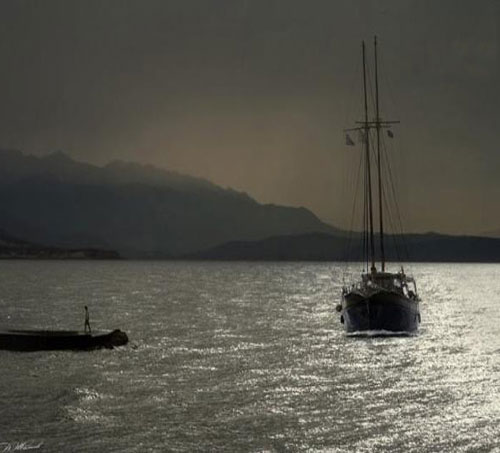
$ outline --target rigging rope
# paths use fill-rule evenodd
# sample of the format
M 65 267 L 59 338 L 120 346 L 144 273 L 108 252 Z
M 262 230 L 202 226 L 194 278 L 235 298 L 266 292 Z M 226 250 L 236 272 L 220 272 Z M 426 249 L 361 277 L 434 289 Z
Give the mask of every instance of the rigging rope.
M 397 231 L 399 235 L 402 245 L 406 260 L 409 261 L 410 257 L 408 246 L 406 242 L 401 214 L 399 207 L 398 199 L 396 195 L 395 183 L 391 166 L 390 161 L 385 143 L 385 140 L 382 140 L 383 146 L 382 148 L 384 151 L 383 155 L 388 172 L 388 179 L 390 183 L 391 193 L 392 193 L 396 216 L 398 230 Z
M 344 262 L 347 263 L 351 260 L 350 259 L 353 231 L 354 225 L 354 221 L 356 210 L 358 194 L 358 190 L 361 171 L 362 161 L 363 161 L 362 157 L 362 153 L 360 153 L 359 161 L 357 170 L 356 174 L 356 178 L 354 186 L 354 200 L 351 212 L 351 215 L 349 227 L 349 233 L 346 253 L 344 253 Z

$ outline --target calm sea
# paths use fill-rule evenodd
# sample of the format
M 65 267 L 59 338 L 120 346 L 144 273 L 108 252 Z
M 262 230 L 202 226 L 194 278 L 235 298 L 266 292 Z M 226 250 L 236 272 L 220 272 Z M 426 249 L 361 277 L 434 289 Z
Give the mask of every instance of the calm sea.
M 500 452 L 500 265 L 467 264 L 416 264 L 412 266 L 422 299 L 422 326 L 419 335 L 407 338 L 346 338 L 335 312 L 344 264 L 276 263 L 96 262 L 13 262 L 0 262 L 0 327 L 25 327 L 82 329 L 84 320 L 83 305 L 88 305 L 94 330 L 120 328 L 128 333 L 131 341 L 128 347 L 90 352 L 51 352 L 19 353 L 0 351 L 0 451 L 93 452 L 296 452 Z

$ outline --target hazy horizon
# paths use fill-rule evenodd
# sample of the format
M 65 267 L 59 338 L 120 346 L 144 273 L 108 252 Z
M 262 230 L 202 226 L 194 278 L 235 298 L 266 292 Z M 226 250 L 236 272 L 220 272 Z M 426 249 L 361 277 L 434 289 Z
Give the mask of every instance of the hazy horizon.
M 210 180 L 216 184 L 247 193 L 259 202 L 306 207 L 324 220 L 340 228 L 349 228 L 348 214 L 352 196 L 346 190 L 346 174 L 358 154 L 344 145 L 343 129 L 360 117 L 360 41 L 366 39 L 370 58 L 373 34 L 379 35 L 382 108 L 385 117 L 402 120 L 394 130 L 394 163 L 407 231 L 478 234 L 500 229 L 498 169 L 500 158 L 495 140 L 500 117 L 497 107 L 500 100 L 500 3 L 492 1 L 351 1 L 183 1 L 5 1 L 0 3 L 0 54 L 5 69 L 0 76 L 0 148 L 18 149 L 27 154 L 44 155 L 60 149 L 76 160 L 102 165 L 113 160 L 134 161 Z

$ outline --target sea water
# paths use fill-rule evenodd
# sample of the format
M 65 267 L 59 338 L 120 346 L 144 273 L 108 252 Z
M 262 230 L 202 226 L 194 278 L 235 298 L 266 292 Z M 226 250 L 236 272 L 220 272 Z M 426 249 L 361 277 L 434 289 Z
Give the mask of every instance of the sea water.
M 0 351 L 0 451 L 22 450 L 56 452 L 206 452 L 500 452 L 500 266 L 476 264 L 417 264 L 409 266 L 416 278 L 421 298 L 422 328 L 417 336 L 390 338 L 348 338 L 335 311 L 346 266 L 334 263 L 243 263 L 116 261 L 5 261 L 0 263 L 0 328 L 84 329 L 84 305 L 88 305 L 93 330 L 123 329 L 131 338 L 127 347 L 89 352 L 66 351 L 22 353 Z

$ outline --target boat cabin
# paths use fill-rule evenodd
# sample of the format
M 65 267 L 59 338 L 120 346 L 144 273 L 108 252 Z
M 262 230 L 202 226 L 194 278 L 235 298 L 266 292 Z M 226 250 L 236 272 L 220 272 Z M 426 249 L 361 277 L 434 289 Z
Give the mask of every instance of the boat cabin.
M 403 271 L 397 273 L 381 272 L 377 272 L 367 273 L 362 275 L 362 281 L 365 286 L 372 287 L 380 287 L 388 290 L 397 292 L 405 295 L 405 296 L 413 299 L 417 297 L 417 292 L 415 280 L 411 277 L 407 276 Z

